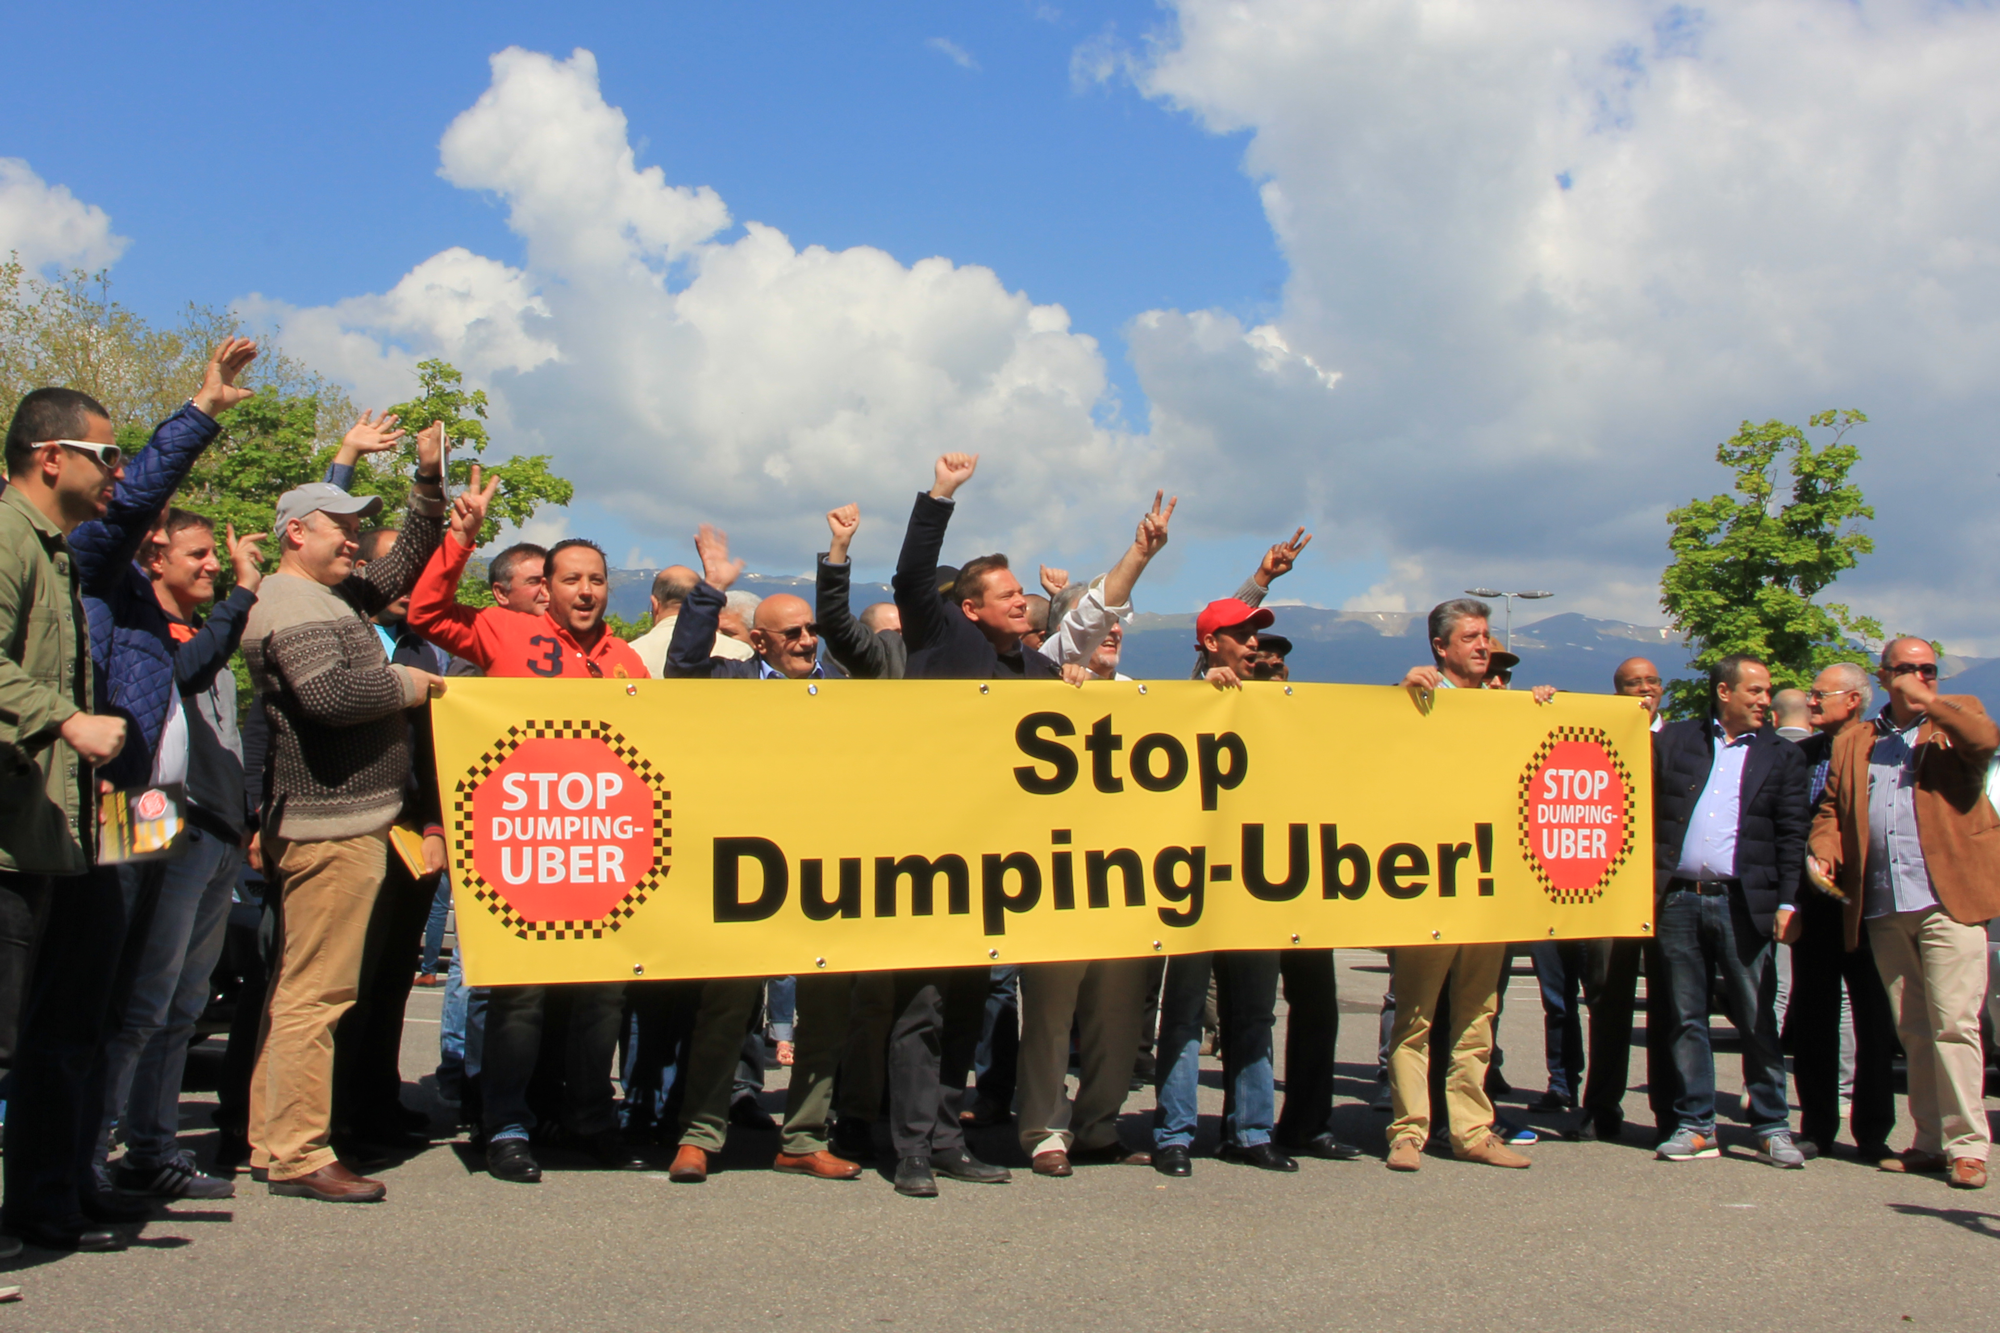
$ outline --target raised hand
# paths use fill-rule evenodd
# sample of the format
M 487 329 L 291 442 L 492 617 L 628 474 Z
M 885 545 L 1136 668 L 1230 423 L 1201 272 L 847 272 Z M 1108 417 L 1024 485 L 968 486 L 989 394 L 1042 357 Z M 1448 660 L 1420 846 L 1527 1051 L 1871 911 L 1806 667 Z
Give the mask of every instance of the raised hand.
M 956 490 L 972 477 L 978 462 L 978 454 L 948 453 L 939 458 L 935 465 L 935 482 L 930 494 L 934 499 L 950 499 Z
M 398 426 L 399 418 L 394 414 L 385 411 L 378 420 L 372 411 L 365 411 L 343 437 L 341 444 L 341 454 L 346 454 L 351 450 L 354 455 L 381 453 L 393 449 L 404 439 L 404 431 Z
M 1169 540 L 1168 525 L 1178 502 L 1177 496 L 1166 502 L 1162 511 L 1163 491 L 1157 491 L 1152 510 L 1142 516 L 1135 535 L 1135 546 L 1146 559 L 1150 560 Z
M 1224 666 L 1218 666 L 1210 669 L 1204 677 L 1206 682 L 1219 689 L 1242 689 L 1242 682 L 1232 669 Z
M 475 462 L 471 465 L 468 488 L 454 500 L 449 526 L 458 541 L 466 547 L 476 547 L 492 501 L 501 483 L 501 476 L 497 473 L 481 488 L 482 468 Z
M 1297 529 L 1293 538 L 1273 545 L 1266 554 L 1254 578 L 1260 587 L 1268 588 L 1273 580 L 1289 572 L 1312 537 L 1302 527 Z
M 1042 564 L 1039 568 L 1040 583 L 1047 595 L 1053 599 L 1069 584 L 1069 573 L 1062 569 L 1055 569 Z
M 444 425 L 440 422 L 434 422 L 420 430 L 416 438 L 417 475 L 438 478 L 437 485 L 442 486 L 445 439 Z
M 206 365 L 202 384 L 192 399 L 194 406 L 212 418 L 233 407 L 254 394 L 254 390 L 236 386 L 236 380 L 254 360 L 259 351 L 254 340 L 231 336 L 217 346 Z
M 846 563 L 850 543 L 858 530 L 860 519 L 858 505 L 850 503 L 827 512 L 826 518 L 831 535 L 831 540 L 828 561 L 832 564 Z
M 1068 663 L 1061 666 L 1061 677 L 1064 683 L 1080 689 L 1090 678 L 1088 671 L 1082 663 Z
M 696 538 L 696 549 L 702 565 L 704 581 L 719 592 L 727 590 L 744 571 L 744 560 L 729 558 L 727 534 L 705 523 L 700 526 Z
M 236 583 L 253 593 L 258 591 L 263 575 L 261 567 L 262 555 L 258 542 L 269 534 L 263 532 L 247 534 L 238 539 L 231 522 L 225 526 L 226 546 L 233 568 Z

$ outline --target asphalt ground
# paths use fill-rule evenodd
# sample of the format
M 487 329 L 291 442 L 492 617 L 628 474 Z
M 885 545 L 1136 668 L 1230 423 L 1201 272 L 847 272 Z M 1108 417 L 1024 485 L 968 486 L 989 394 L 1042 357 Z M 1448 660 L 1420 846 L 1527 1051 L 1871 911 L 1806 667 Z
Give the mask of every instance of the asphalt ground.
M 1636 1132 L 1648 1119 L 1642 1090 L 1627 1097 L 1633 1135 L 1624 1145 L 1543 1140 L 1528 1171 L 1501 1171 L 1431 1155 L 1415 1176 L 1383 1169 L 1385 1115 L 1368 1110 L 1384 967 L 1379 954 L 1343 951 L 1339 1131 L 1371 1154 L 1357 1163 L 1304 1160 L 1297 1175 L 1275 1175 L 1198 1156 L 1192 1178 L 1171 1181 L 1144 1167 L 1083 1167 L 1069 1180 L 1033 1177 L 1006 1128 L 975 1133 L 975 1149 L 1018 1168 L 1007 1186 L 942 1185 L 936 1201 L 901 1199 L 880 1174 L 834 1183 L 766 1171 L 776 1136 L 738 1132 L 706 1185 L 669 1185 L 664 1171 L 599 1172 L 551 1155 L 539 1186 L 504 1185 L 483 1174 L 477 1154 L 450 1140 L 377 1174 L 390 1186 L 386 1203 L 344 1207 L 271 1196 L 241 1175 L 235 1200 L 164 1207 L 121 1254 L 58 1256 L 32 1250 L 0 1268 L 23 1298 L 0 1306 L 0 1330 L 144 1331 L 741 1329 L 746 1327 L 1019 1329 L 1454 1328 L 1565 1329 L 2000 1329 L 2000 1189 L 1960 1193 L 1935 1178 L 1893 1176 L 1836 1156 L 1787 1173 L 1757 1163 L 1736 1112 L 1737 1062 L 1720 1019 L 1725 1157 L 1680 1165 L 1656 1161 Z M 1501 1030 L 1516 1093 L 1501 1104 L 1512 1118 L 1551 1128 L 1566 1119 L 1525 1110 L 1542 1089 L 1538 995 L 1520 963 Z M 406 1031 L 406 1100 L 447 1120 L 431 1091 L 441 992 L 416 991 Z M 1221 1100 L 1218 1065 L 1204 1060 L 1202 1152 L 1213 1152 Z M 190 1141 L 205 1156 L 209 1094 L 191 1091 L 182 1104 Z M 1152 1098 L 1143 1092 L 1128 1099 L 1125 1138 L 1144 1143 Z M 213 1055 L 197 1051 L 195 1082 Z

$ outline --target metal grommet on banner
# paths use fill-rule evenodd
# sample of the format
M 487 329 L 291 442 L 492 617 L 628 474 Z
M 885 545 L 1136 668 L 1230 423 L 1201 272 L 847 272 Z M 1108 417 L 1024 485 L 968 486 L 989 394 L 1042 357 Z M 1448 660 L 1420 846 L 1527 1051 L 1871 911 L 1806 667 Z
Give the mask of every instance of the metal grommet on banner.
M 981 683 L 979 687 L 980 693 L 983 695 L 990 693 L 990 686 L 985 683 Z
M 1291 943 L 1296 944 L 1294 945 L 1301 943 L 1301 936 L 1297 933 L 1293 933 L 1290 937 Z
M 1158 940 L 1152 941 L 1152 946 L 1155 951 L 1160 951 L 1163 947 L 1162 942 Z
M 1650 933 L 1651 926 L 1651 922 L 1642 922 L 1642 932 Z
M 817 683 L 810 683 L 807 691 L 809 695 L 817 696 Z
M 989 949 L 989 958 L 992 959 L 997 960 L 999 956 L 999 951 L 996 949 Z
M 1431 933 L 1432 938 L 1435 940 L 1441 939 L 1441 931 L 1434 929 Z
M 635 976 L 643 976 L 644 972 L 644 968 L 642 964 L 634 964 L 632 969 Z
M 824 957 L 815 958 L 815 966 L 823 970 L 826 967 L 827 963 Z
M 1138 687 L 1138 693 L 1144 695 L 1148 693 L 1147 685 L 1141 683 Z
M 1555 927 L 1551 926 L 1548 931 L 1548 933 L 1551 938 L 1555 937 L 1557 932 Z
M 1285 695 L 1290 696 L 1293 694 L 1293 689 L 1290 685 L 1286 685 L 1284 690 Z
M 630 696 L 635 696 L 638 692 L 636 685 L 628 683 L 625 688 L 625 692 Z

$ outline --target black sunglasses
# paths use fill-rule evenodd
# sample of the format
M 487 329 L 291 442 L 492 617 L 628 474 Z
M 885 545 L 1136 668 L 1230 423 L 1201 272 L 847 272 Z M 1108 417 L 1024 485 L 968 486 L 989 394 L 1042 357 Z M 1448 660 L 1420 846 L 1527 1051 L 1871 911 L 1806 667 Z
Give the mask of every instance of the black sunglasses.
M 1935 681 L 1938 677 L 1938 669 L 1936 663 L 1900 663 L 1888 669 L 1892 676 L 1902 676 L 1916 674 L 1926 681 Z
M 763 633 L 787 643 L 795 641 L 803 634 L 809 634 L 817 639 L 820 635 L 820 626 L 815 622 L 809 622 L 803 625 L 794 625 L 782 630 L 767 630 Z

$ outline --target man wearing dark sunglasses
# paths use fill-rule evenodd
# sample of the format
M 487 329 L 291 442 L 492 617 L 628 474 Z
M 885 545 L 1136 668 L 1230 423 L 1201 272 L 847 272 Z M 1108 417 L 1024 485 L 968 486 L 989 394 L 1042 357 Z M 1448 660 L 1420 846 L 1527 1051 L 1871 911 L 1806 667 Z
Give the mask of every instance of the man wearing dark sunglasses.
M 757 607 L 749 637 L 756 655 L 748 662 L 711 653 L 727 591 L 743 571 L 743 561 L 730 559 L 726 534 L 704 523 L 695 539 L 703 576 L 685 598 L 667 655 L 665 675 L 671 678 L 802 680 L 822 678 L 818 627 L 805 600 L 785 593 L 765 597 Z M 767 1119 L 750 1096 L 733 1099 L 741 1050 L 763 987 L 763 978 L 715 978 L 702 982 L 698 1009 L 687 1045 L 679 1146 L 668 1174 L 676 1183 L 700 1183 L 706 1179 L 710 1155 L 722 1150 L 730 1123 L 758 1123 Z M 815 974 L 798 976 L 796 1040 L 781 1148 L 774 1162 L 775 1170 L 825 1179 L 855 1179 L 861 1166 L 830 1152 L 828 1136 L 834 1077 L 845 1040 L 855 975 Z
M 1973 697 L 1938 694 L 1936 652 L 1925 640 L 1903 637 L 1885 644 L 1877 677 L 1889 698 L 1872 726 L 1850 726 L 1834 739 L 1823 798 L 1813 821 L 1809 848 L 1818 870 L 1844 893 L 1844 943 L 1853 950 L 1866 930 L 1907 1059 L 1914 1142 L 1909 1150 L 1880 1162 L 1886 1172 L 1945 1174 L 1953 1188 L 1976 1189 L 1986 1185 L 1990 1135 L 1983 1097 L 1983 1059 L 1979 1016 L 1987 981 L 1985 922 L 2000 913 L 2000 822 L 1985 792 L 1988 769 L 2000 741 L 2000 729 Z

